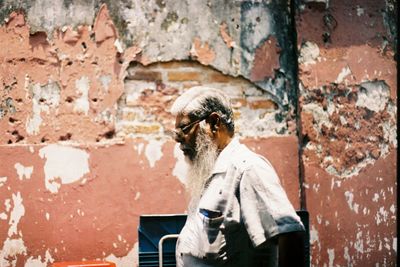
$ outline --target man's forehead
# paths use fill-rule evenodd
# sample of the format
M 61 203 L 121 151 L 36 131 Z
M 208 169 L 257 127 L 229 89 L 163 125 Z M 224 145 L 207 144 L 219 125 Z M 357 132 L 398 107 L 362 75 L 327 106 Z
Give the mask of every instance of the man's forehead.
M 180 113 L 176 115 L 176 119 L 175 124 L 176 127 L 181 127 L 179 126 L 184 125 L 191 122 L 191 120 L 189 116 L 190 115 Z

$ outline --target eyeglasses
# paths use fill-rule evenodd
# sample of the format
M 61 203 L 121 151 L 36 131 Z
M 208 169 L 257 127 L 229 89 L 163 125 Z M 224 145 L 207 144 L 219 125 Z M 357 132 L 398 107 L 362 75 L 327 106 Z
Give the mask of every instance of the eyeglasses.
M 208 118 L 209 116 L 209 114 L 207 114 L 207 115 L 200 118 L 184 126 L 177 128 L 185 135 L 187 135 L 189 133 L 193 126 Z M 177 135 L 180 133 L 179 132 L 175 130 L 174 132 L 176 136 Z

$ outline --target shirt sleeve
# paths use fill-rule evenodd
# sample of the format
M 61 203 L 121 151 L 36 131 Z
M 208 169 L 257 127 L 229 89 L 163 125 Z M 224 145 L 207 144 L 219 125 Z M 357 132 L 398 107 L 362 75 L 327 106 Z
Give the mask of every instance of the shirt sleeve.
M 267 240 L 279 234 L 296 231 L 304 231 L 304 228 L 299 217 L 296 213 L 285 192 L 281 185 L 278 177 L 272 166 L 268 162 L 261 160 L 246 168 L 243 172 L 239 187 L 240 207 L 242 219 L 246 229 L 253 244 L 256 247 L 260 245 Z

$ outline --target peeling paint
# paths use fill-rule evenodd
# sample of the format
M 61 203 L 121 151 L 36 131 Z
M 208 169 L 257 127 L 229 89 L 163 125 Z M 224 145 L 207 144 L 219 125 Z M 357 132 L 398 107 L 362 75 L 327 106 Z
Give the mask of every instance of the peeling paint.
M 139 199 L 141 194 L 140 192 L 136 192 L 134 199 L 135 201 Z
M 1 256 L 0 261 L 0 266 L 10 266 L 8 260 L 16 257 L 19 255 L 26 255 L 27 251 L 27 249 L 22 238 L 14 239 L 7 238 L 4 242 L 3 245 L 0 256 Z
M 347 262 L 347 266 L 351 266 L 352 260 L 351 256 L 349 254 L 349 249 L 348 247 L 344 247 L 344 258 Z
M 354 242 L 354 247 L 358 253 L 364 253 L 364 242 L 362 237 L 363 235 L 362 231 L 358 231 L 360 232 L 357 232 L 356 237 L 355 244 Z
M 345 78 L 351 74 L 352 74 L 352 73 L 349 67 L 347 66 L 345 67 L 344 67 L 337 77 L 335 81 L 335 83 L 338 83 L 339 84 L 343 82 Z
M 11 208 L 11 199 L 5 199 L 5 200 L 4 204 L 6 208 L 6 212 L 9 212 Z
M 333 265 L 335 257 L 335 254 L 334 249 L 328 249 L 327 252 L 328 252 L 329 262 L 329 267 L 333 267 L 335 265 Z
M 53 144 L 46 146 L 39 150 L 39 156 L 47 159 L 44 166 L 45 180 L 45 187 L 52 193 L 57 193 L 62 184 L 69 184 L 80 180 L 87 173 L 89 173 L 89 162 L 88 164 L 89 154 L 85 151 L 80 149 Z
M 369 82 L 367 83 L 363 83 L 356 103 L 356 106 L 360 107 L 364 107 L 376 112 L 379 112 L 384 110 L 388 102 L 390 97 L 390 93 L 389 89 L 384 82 L 375 82 L 373 83 Z
M 160 160 L 163 155 L 162 151 L 163 141 L 151 140 L 150 140 L 146 147 L 145 151 L 145 155 L 147 159 L 149 162 L 151 168 L 153 168 L 158 160 Z
M 320 55 L 320 51 L 318 46 L 316 43 L 309 41 L 307 41 L 301 45 L 300 54 L 298 60 L 299 64 L 303 64 L 307 66 L 307 65 L 311 64 L 315 64 Z
M 110 255 L 105 258 L 106 261 L 109 261 L 114 263 L 119 267 L 126 267 L 137 266 L 138 262 L 138 243 L 136 242 L 133 247 L 126 256 L 121 257 L 117 257 L 113 254 Z
M 18 224 L 20 220 L 25 214 L 25 208 L 22 203 L 22 199 L 20 191 L 16 193 L 18 194 L 12 194 L 13 204 L 13 209 L 10 214 L 10 219 L 9 221 L 10 227 L 8 231 L 8 236 L 11 237 L 14 235 L 18 234 Z
M 310 231 L 310 244 L 312 244 L 312 246 L 315 242 L 319 242 L 319 237 L 318 232 L 314 226 L 313 225 Z
M 42 262 L 42 258 L 40 255 L 36 258 L 32 257 L 32 256 L 27 259 L 24 266 L 27 267 L 46 267 L 52 263 L 54 262 L 54 258 L 51 255 L 49 251 L 49 249 L 47 249 L 43 260 Z
M 174 168 L 172 172 L 173 175 L 179 179 L 182 184 L 186 184 L 186 177 L 188 169 L 188 164 L 182 151 L 180 150 L 179 145 L 180 144 L 176 144 L 174 147 L 174 149 L 173 153 L 175 158 L 176 158 L 176 162 Z
M 25 176 L 25 179 L 30 179 L 33 171 L 33 166 L 26 167 L 19 163 L 16 163 L 14 166 L 16 170 L 20 180 L 23 180 Z M 0 182 L 1 184 L 1 179 Z
M 75 84 L 78 94 L 79 94 L 79 98 L 77 98 L 75 102 L 74 111 L 79 112 L 77 113 L 82 112 L 86 115 L 88 115 L 89 109 L 89 102 L 88 98 L 89 86 L 89 78 L 85 76 L 84 76 L 77 80 L 76 80 Z
M 215 57 L 215 53 L 212 49 L 207 42 L 203 43 L 201 42 L 200 38 L 196 37 L 193 42 L 193 43 L 192 47 L 190 51 L 191 56 L 195 58 L 201 63 L 205 65 L 209 65 L 210 64 L 214 61 Z
M 109 86 L 112 79 L 112 76 L 110 75 L 103 75 L 99 77 L 99 79 L 101 83 L 105 93 L 108 93 L 109 91 Z
M 57 82 L 52 82 L 51 80 L 48 84 L 41 86 L 40 83 L 33 84 L 29 84 L 29 77 L 27 77 L 27 81 L 28 87 L 26 90 L 30 93 L 30 97 L 32 98 L 32 109 L 33 115 L 27 119 L 26 126 L 26 130 L 28 134 L 32 135 L 36 135 L 38 134 L 43 120 L 41 116 L 41 112 L 45 112 L 49 115 L 51 107 L 53 109 L 59 106 L 60 96 L 60 87 Z
M 7 178 L 5 175 L 4 177 L 0 177 L 0 187 L 1 187 L 7 182 Z
M 263 109 L 251 109 L 244 106 L 241 110 L 241 117 L 235 121 L 235 126 L 240 135 L 245 136 L 272 137 L 270 136 L 281 136 L 288 133 L 287 123 L 285 120 L 279 121 L 275 117 L 280 114 L 280 111 L 271 111 L 269 112 Z
M 377 225 L 379 225 L 379 224 L 387 222 L 388 218 L 388 213 L 389 215 L 388 211 L 386 211 L 384 207 L 380 207 L 375 216 L 375 220 Z
M 359 17 L 363 15 L 364 15 L 364 8 L 363 8 L 359 6 L 357 6 L 357 16 L 359 16 Z
M 354 196 L 352 192 L 347 191 L 344 193 L 348 204 L 349 208 L 355 212 L 356 213 L 358 213 L 359 205 L 360 204 L 358 204 L 354 202 L 354 203 L 353 205 Z

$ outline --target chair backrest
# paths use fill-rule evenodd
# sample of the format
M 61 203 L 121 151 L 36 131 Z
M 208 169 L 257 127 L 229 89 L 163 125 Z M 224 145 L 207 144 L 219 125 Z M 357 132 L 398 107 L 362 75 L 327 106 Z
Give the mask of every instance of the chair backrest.
M 299 210 L 295 212 L 297 213 L 297 214 L 300 218 L 305 228 L 305 229 L 304 250 L 306 255 L 305 254 L 306 263 L 305 267 L 309 267 L 310 265 L 310 239 L 309 220 L 309 215 L 308 211 L 304 210 Z
M 168 235 L 179 234 L 185 224 L 187 216 L 183 214 L 166 214 L 162 215 L 144 215 L 140 216 L 138 231 L 139 247 L 139 267 L 159 267 L 159 249 L 158 245 L 161 238 Z M 176 266 L 175 253 L 176 239 L 169 239 L 164 242 L 163 247 L 163 266 Z M 306 262 L 306 267 L 310 267 L 309 222 L 309 215 L 308 211 L 302 210 L 296 211 L 296 212 L 300 218 L 306 230 L 306 236 L 304 243 Z
M 163 215 L 144 215 L 140 216 L 138 229 L 139 249 L 139 267 L 159 267 L 159 241 L 165 236 L 173 234 L 179 234 L 185 224 L 187 215 L 182 214 L 167 214 Z M 176 266 L 175 253 L 176 239 L 167 239 L 163 244 L 163 266 Z

